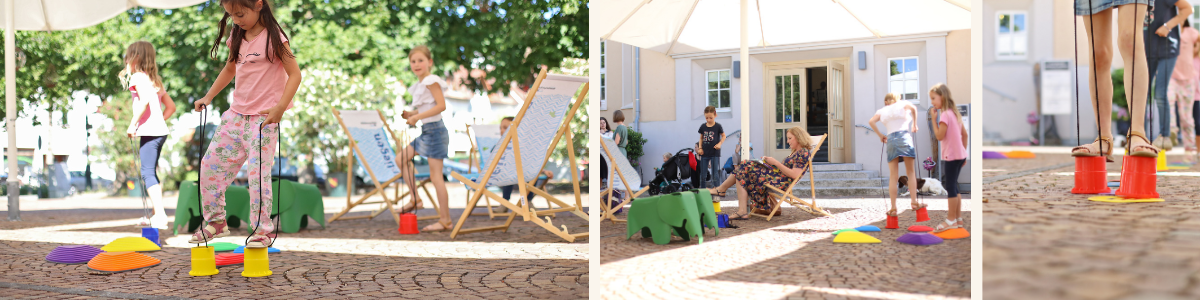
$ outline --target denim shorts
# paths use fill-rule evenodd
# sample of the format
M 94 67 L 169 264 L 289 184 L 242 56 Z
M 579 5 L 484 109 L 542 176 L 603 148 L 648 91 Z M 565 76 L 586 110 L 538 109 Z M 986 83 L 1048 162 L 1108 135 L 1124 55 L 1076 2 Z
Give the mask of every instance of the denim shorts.
M 443 121 L 437 121 L 423 124 L 421 128 L 421 135 L 412 141 L 409 145 L 415 149 L 416 153 L 428 159 L 446 159 L 448 156 L 448 144 L 449 140 L 448 131 L 445 126 Z
M 1085 16 L 1104 11 L 1104 10 L 1128 4 L 1140 4 L 1153 5 L 1147 0 L 1075 0 L 1075 15 L 1080 16 Z
M 899 157 L 915 157 L 915 150 L 912 135 L 906 130 L 891 133 L 887 135 L 887 142 L 886 146 L 887 158 L 889 162 Z

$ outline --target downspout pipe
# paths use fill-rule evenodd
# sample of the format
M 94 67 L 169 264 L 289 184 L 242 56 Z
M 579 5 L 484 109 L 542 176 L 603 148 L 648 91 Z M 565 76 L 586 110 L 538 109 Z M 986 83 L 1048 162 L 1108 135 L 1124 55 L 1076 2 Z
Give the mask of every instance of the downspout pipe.
M 634 68 L 635 70 L 635 97 L 634 112 L 635 116 L 634 121 L 634 129 L 640 132 L 640 88 L 641 84 L 640 77 L 640 47 L 635 47 L 635 64 Z

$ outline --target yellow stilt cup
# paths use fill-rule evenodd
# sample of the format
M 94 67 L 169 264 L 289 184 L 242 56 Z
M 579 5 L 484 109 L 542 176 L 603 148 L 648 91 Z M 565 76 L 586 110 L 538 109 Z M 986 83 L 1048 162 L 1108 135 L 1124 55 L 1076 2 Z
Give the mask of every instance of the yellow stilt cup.
M 1159 151 L 1157 158 L 1157 165 L 1156 167 L 1157 171 L 1164 171 L 1168 170 L 1168 166 L 1167 161 L 1166 152 L 1164 149 L 1163 151 Z
M 189 275 L 194 276 L 209 276 L 218 274 L 215 264 L 214 246 L 200 247 L 198 246 L 191 248 L 191 270 L 189 271 Z
M 263 277 L 272 275 L 272 271 L 269 269 L 268 248 L 244 248 L 244 270 L 241 275 L 244 277 Z

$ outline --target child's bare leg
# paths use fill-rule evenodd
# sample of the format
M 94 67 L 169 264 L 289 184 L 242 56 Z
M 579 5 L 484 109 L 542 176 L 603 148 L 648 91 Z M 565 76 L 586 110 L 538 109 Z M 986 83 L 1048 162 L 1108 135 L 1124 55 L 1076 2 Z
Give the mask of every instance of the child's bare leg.
M 1117 7 L 1117 24 L 1104 26 L 1111 17 L 1111 9 L 1108 13 L 1109 18 L 1102 18 L 1099 13 L 1095 17 L 1097 50 L 1102 49 L 1100 40 L 1110 40 L 1107 37 L 1112 27 L 1116 27 L 1118 34 L 1119 51 L 1125 66 L 1134 72 L 1125 72 L 1124 76 L 1125 86 L 1133 88 L 1132 92 L 1127 88 L 1126 96 L 1129 104 L 1131 115 L 1131 131 L 1145 132 L 1145 124 L 1144 120 L 1148 91 L 1150 87 L 1147 61 L 1145 55 L 1143 26 L 1144 22 L 1143 16 L 1148 12 L 1148 6 L 1141 4 L 1130 4 Z M 1101 87 L 1102 94 L 1105 90 L 1109 96 L 1100 98 L 1099 114 L 1102 118 L 1101 131 L 1110 131 L 1111 121 L 1104 122 L 1111 113 L 1105 113 L 1111 110 L 1111 96 L 1111 76 L 1099 77 L 1110 73 L 1097 74 L 1097 80 L 1108 80 L 1108 89 Z M 1130 138 L 1133 152 L 1142 148 L 1146 150 L 1155 149 L 1150 143 L 1140 138 Z M 1100 61 L 1102 52 L 1097 52 L 1097 65 Z M 1102 45 L 1112 45 L 1111 41 Z M 1106 54 L 1111 58 L 1111 50 Z M 1109 29 L 1102 31 L 1105 26 Z
M 407 212 L 412 210 L 415 214 L 415 210 L 423 207 L 417 192 L 417 182 L 414 177 L 415 170 L 412 167 L 412 158 L 416 155 L 415 151 L 412 147 L 406 146 L 399 151 L 397 161 L 401 170 L 402 177 L 401 179 L 402 183 L 408 185 L 412 201 L 411 201 L 403 206 L 402 211 Z
M 917 201 L 917 195 L 919 191 L 917 184 L 916 173 L 915 174 L 914 164 L 915 158 L 911 157 L 903 157 L 905 167 L 908 180 L 908 185 L 911 202 L 912 207 L 914 210 L 918 208 L 919 204 Z M 892 200 L 893 208 L 895 208 L 895 196 Z M 897 185 L 891 185 L 894 187 Z
M 436 190 L 438 204 L 441 209 L 438 213 L 439 217 L 439 223 L 428 226 L 426 230 L 437 230 L 433 227 L 442 227 L 442 224 L 447 224 L 451 223 L 451 219 L 448 204 L 448 195 L 443 176 L 443 159 L 429 159 L 430 175 L 430 179 Z
M 898 176 L 898 166 L 900 159 L 898 158 L 890 161 L 888 163 L 890 174 L 888 183 L 889 187 L 890 207 L 890 211 L 897 211 L 896 202 L 898 191 L 897 185 L 892 183 L 897 182 Z M 911 186 L 908 188 L 912 191 L 915 191 L 915 187 Z
M 1113 85 L 1111 71 L 1113 53 L 1112 28 L 1112 9 L 1108 9 L 1091 16 L 1082 16 L 1089 42 L 1088 47 L 1095 45 L 1091 54 L 1087 54 L 1076 59 L 1084 61 L 1090 66 L 1089 79 L 1089 85 L 1092 89 L 1087 92 L 1092 96 L 1089 103 L 1097 114 L 1098 118 L 1088 119 L 1097 122 L 1100 137 L 1107 138 L 1112 138 L 1111 119 Z M 1100 153 L 1104 150 L 1099 143 L 1092 143 L 1087 148 L 1090 153 Z M 1144 67 L 1133 70 L 1144 75 L 1148 74 L 1143 57 L 1140 65 Z M 1144 100 L 1147 84 L 1139 84 L 1135 87 L 1144 93 L 1140 97 Z M 1125 82 L 1129 82 L 1130 75 L 1134 73 L 1125 72 Z M 1142 116 L 1135 116 L 1134 122 L 1138 122 Z M 1105 149 L 1110 145 L 1104 144 Z M 1144 5 L 1141 12 L 1145 12 Z M 1133 90 L 1134 95 L 1139 92 Z M 1144 53 L 1139 54 L 1144 57 Z

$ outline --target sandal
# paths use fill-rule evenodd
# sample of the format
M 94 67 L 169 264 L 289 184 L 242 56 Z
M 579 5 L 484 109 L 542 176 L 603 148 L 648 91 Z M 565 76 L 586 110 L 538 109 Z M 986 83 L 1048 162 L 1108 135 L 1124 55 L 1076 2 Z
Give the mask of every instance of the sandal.
M 256 234 L 251 236 L 246 244 L 245 248 L 267 248 L 273 244 L 273 240 L 276 235 L 274 234 L 262 235 L 264 234 Z
M 209 222 L 192 236 L 188 243 L 197 244 L 211 241 L 216 238 L 224 237 L 229 235 L 229 233 L 226 222 L 222 221 L 223 222 Z
M 921 209 L 921 208 L 925 208 L 929 205 L 922 203 L 914 202 L 910 204 L 912 206 L 911 210 L 915 211 Z
M 416 204 L 411 206 L 407 205 L 403 207 L 400 213 L 400 214 L 411 213 L 415 212 L 416 210 L 423 209 L 423 205 L 420 201 L 416 201 L 415 200 Z M 414 201 L 410 201 L 411 204 Z
M 1129 143 L 1128 141 L 1126 145 L 1126 150 L 1129 156 L 1144 157 L 1157 158 L 1160 149 L 1152 145 L 1150 140 L 1145 135 L 1143 132 L 1135 131 L 1130 130 L 1128 136 Z M 1134 147 L 1132 137 L 1140 137 L 1146 144 Z
M 892 217 L 896 217 L 898 216 L 896 208 L 893 208 L 886 212 L 886 215 Z
M 953 224 L 949 223 L 949 220 L 945 220 L 940 223 L 934 228 L 933 233 L 938 233 L 946 231 L 951 229 L 958 228 L 963 228 L 962 224 L 956 220 Z
M 726 192 L 722 191 L 723 192 L 718 192 L 714 189 L 716 188 L 710 188 L 708 190 L 711 196 L 716 197 L 726 197 Z
M 449 230 L 452 228 L 451 224 L 448 222 L 443 224 L 440 220 L 434 224 L 429 225 L 424 228 L 421 229 L 421 231 L 437 232 Z M 441 229 L 431 229 L 429 228 L 435 225 L 441 225 Z
M 1115 162 L 1111 156 L 1113 143 L 1111 137 L 1099 137 L 1091 143 L 1086 145 L 1083 145 L 1072 148 L 1072 156 L 1079 157 L 1087 157 L 1104 156 L 1107 162 Z M 1097 144 L 1097 151 L 1094 152 L 1091 148 L 1093 144 Z M 1105 149 L 1105 144 L 1108 147 Z
M 749 220 L 750 214 L 748 213 L 742 214 L 744 213 L 738 213 L 728 219 L 733 220 Z

